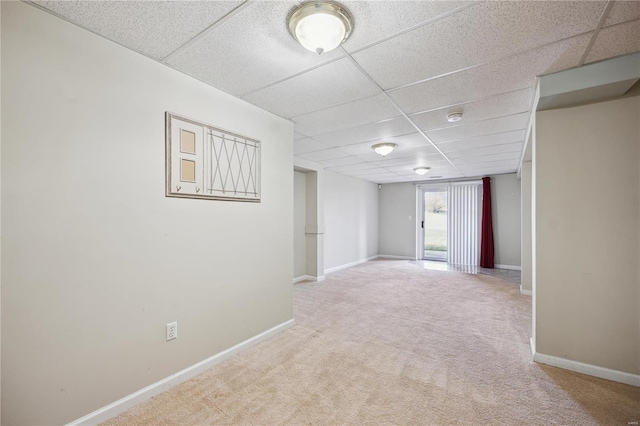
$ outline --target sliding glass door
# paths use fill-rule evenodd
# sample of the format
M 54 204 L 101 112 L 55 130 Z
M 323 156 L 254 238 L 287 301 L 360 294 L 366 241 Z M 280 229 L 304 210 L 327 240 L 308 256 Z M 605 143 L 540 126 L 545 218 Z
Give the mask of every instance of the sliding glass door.
M 446 189 L 431 188 L 423 190 L 423 216 L 422 227 L 424 248 L 423 259 L 432 260 L 447 261 L 447 214 L 448 210 L 447 195 Z
M 422 259 L 443 261 L 454 264 L 477 266 L 479 261 L 481 202 L 481 181 L 467 181 L 465 182 L 453 182 L 445 184 L 431 184 L 419 185 L 417 194 L 419 208 L 418 217 L 422 220 L 418 223 L 417 250 Z

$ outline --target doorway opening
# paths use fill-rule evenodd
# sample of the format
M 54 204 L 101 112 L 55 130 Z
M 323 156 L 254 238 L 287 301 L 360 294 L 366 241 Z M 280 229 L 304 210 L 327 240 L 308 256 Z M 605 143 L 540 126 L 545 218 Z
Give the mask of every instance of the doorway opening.
M 446 188 L 424 188 L 422 192 L 422 208 L 423 212 L 422 223 L 422 239 L 423 259 L 428 260 L 447 261 L 448 255 L 447 221 L 448 211 L 448 200 Z

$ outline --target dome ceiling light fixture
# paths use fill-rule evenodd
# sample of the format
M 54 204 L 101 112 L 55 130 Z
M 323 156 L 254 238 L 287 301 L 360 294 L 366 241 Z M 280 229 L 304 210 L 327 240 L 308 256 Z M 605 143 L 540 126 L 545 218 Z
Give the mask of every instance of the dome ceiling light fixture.
M 353 29 L 353 19 L 351 14 L 345 7 L 334 1 L 311 1 L 300 5 L 289 14 L 287 21 L 289 30 L 293 37 L 306 49 L 320 54 L 333 50 L 342 44 L 350 35 Z
M 390 143 L 386 142 L 388 143 L 379 143 L 372 146 L 372 149 L 377 153 L 383 157 L 384 157 L 393 151 L 397 146 L 398 145 L 394 143 Z
M 462 120 L 463 113 L 461 112 L 452 112 L 447 115 L 447 121 L 450 122 L 457 122 Z
M 413 169 L 415 173 L 416 173 L 419 175 L 423 175 L 430 171 L 430 167 L 418 167 Z

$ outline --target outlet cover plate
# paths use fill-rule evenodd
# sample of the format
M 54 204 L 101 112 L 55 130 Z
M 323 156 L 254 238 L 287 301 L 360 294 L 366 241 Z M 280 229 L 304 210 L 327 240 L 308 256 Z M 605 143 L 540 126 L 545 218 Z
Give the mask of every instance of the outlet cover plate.
M 171 322 L 173 323 L 168 323 L 166 326 L 166 340 L 169 341 L 177 338 L 177 322 Z

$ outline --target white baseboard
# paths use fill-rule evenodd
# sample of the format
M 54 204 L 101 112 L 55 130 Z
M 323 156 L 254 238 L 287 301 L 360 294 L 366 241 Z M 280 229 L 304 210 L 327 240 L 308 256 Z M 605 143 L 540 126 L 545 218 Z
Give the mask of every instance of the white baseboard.
M 376 257 L 381 258 L 389 259 L 408 260 L 416 260 L 416 258 L 414 257 L 405 256 L 389 255 L 379 255 Z
M 494 268 L 501 269 L 514 270 L 521 271 L 521 266 L 512 265 L 496 264 L 495 263 Z
M 628 373 L 603 367 L 592 365 L 553 356 L 543 354 L 535 352 L 533 356 L 535 362 L 561 368 L 605 379 L 630 385 L 640 387 L 640 375 Z
M 531 337 L 530 340 L 530 348 L 532 357 L 532 361 L 535 354 L 535 345 L 533 337 Z
M 213 356 L 184 369 L 142 389 L 112 403 L 68 424 L 67 426 L 94 425 L 98 424 L 110 419 L 144 401 L 145 401 L 193 377 L 266 339 L 271 337 L 293 326 L 295 322 L 291 319 Z
M 316 281 L 316 277 L 315 277 L 308 275 L 305 275 L 301 276 L 293 278 L 293 282 L 294 284 L 301 281 Z
M 520 293 L 524 295 L 532 296 L 532 290 L 526 290 L 522 288 L 522 284 L 520 287 Z
M 341 270 L 350 268 L 357 265 L 364 263 L 368 261 L 376 259 L 378 257 L 377 255 L 368 258 L 362 259 L 342 265 L 324 270 L 325 275 L 328 274 Z

